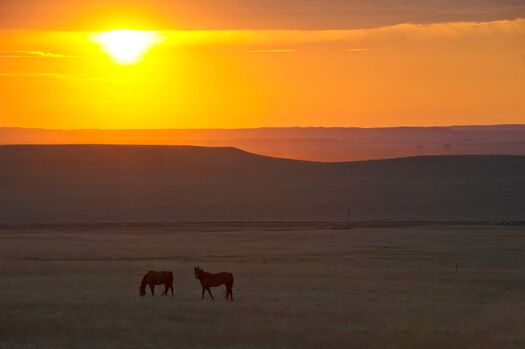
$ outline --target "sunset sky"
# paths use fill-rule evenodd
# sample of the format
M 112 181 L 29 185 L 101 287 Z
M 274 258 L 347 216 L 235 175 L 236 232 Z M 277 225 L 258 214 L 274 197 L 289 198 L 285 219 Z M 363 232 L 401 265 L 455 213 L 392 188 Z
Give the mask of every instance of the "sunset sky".
M 309 0 L 194 0 L 190 1 L 146 0 L 125 1 L 109 0 L 1 0 L 0 5 L 0 126 L 55 128 L 231 128 L 274 126 L 352 126 L 369 127 L 411 125 L 417 126 L 479 124 L 525 123 L 525 4 L 523 0 L 405 1 Z M 116 29 L 138 30 L 129 38 L 131 47 L 121 48 L 126 37 L 106 35 Z M 144 43 L 133 57 L 129 56 L 142 39 Z M 119 59 L 114 52 L 120 50 L 125 55 Z

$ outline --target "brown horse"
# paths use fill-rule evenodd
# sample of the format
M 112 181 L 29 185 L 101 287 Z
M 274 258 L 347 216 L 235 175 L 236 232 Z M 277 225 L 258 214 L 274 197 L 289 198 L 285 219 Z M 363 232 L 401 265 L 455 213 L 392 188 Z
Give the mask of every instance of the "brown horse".
M 233 284 L 233 275 L 228 272 L 222 272 L 214 274 L 206 272 L 198 267 L 194 267 L 194 272 L 195 278 L 199 280 L 201 284 L 202 288 L 202 299 L 204 299 L 205 291 L 207 290 L 212 300 L 215 299 L 214 298 L 211 292 L 210 287 L 216 287 L 224 284 L 226 288 L 226 292 L 225 296 L 226 300 L 231 299 L 229 300 L 233 301 L 233 294 L 232 290 Z
M 170 271 L 154 272 L 156 271 L 148 271 L 143 278 L 140 287 L 140 296 L 144 296 L 146 293 L 146 286 L 149 285 L 151 292 L 152 296 L 154 296 L 154 291 L 155 285 L 161 285 L 163 284 L 165 288 L 161 296 L 167 296 L 168 291 L 171 289 L 172 296 L 173 298 L 173 273 Z

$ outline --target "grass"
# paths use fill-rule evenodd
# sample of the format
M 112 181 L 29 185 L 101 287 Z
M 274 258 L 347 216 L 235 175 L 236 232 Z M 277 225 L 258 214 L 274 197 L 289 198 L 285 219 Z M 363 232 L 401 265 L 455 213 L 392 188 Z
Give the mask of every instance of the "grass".
M 315 229 L 289 230 L 284 222 L 281 231 L 265 231 L 263 227 L 249 226 L 214 229 L 213 224 L 168 228 L 33 229 L 3 230 L 0 235 L 0 348 L 26 349 L 35 348 L 320 348 L 524 348 L 523 325 L 525 321 L 524 228 L 477 226 L 426 226 L 337 230 Z M 223 289 L 213 289 L 217 301 L 200 300 L 200 287 L 192 275 L 195 264 L 209 271 L 231 271 L 235 274 L 234 303 L 229 305 L 222 297 Z M 175 277 L 175 297 L 138 297 L 138 288 L 141 277 L 147 270 L 173 270 Z

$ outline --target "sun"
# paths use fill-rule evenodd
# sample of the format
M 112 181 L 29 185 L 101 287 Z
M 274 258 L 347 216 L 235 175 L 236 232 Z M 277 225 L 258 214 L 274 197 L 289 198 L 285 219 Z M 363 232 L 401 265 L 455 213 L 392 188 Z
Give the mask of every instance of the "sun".
M 103 50 L 117 63 L 125 65 L 133 64 L 139 62 L 147 51 L 153 46 L 160 42 L 160 37 L 156 32 L 150 31 L 146 31 L 122 29 L 98 33 L 92 35 L 92 40 L 102 46 Z

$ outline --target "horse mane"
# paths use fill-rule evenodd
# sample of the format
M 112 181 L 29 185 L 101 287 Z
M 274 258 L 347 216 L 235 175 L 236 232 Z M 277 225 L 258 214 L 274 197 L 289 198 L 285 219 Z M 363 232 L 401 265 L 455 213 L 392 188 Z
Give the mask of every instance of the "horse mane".
M 210 275 L 211 274 L 207 272 L 202 269 L 198 268 L 197 271 L 198 269 L 199 280 L 201 277 L 205 277 Z

